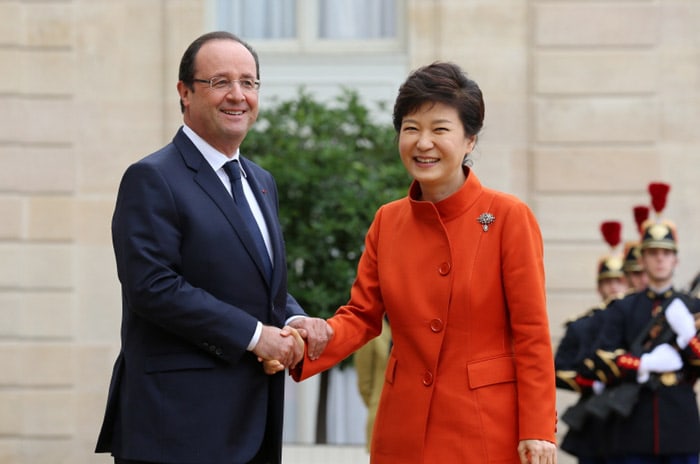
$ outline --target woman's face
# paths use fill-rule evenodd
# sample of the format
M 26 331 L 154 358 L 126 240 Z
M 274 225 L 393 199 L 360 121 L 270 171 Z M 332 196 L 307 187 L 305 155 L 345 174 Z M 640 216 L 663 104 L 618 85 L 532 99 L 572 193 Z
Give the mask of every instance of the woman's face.
M 420 184 L 424 201 L 438 201 L 456 192 L 464 182 L 465 176 L 461 165 L 466 154 L 471 152 L 475 144 L 476 136 L 467 136 L 455 108 L 442 103 L 426 103 L 414 112 L 404 116 L 399 133 L 399 151 L 402 162 L 410 175 Z

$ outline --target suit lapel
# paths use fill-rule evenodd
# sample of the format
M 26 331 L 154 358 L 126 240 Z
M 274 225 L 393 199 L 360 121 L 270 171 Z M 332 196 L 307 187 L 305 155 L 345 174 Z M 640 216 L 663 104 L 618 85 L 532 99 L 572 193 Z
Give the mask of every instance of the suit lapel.
M 263 264 L 255 246 L 254 242 L 244 222 L 235 206 L 231 197 L 215 172 L 180 128 L 173 141 L 174 145 L 178 148 L 186 165 L 195 172 L 193 179 L 208 195 L 221 211 L 231 225 L 243 244 L 252 259 L 267 282 Z M 267 207 L 263 207 L 263 203 L 257 190 L 256 197 L 261 205 L 272 238 L 275 236 Z
M 254 194 L 259 205 L 267 226 L 270 237 L 274 260 L 273 265 L 273 280 L 272 285 L 273 289 L 277 288 L 284 274 L 278 271 L 285 265 L 284 256 L 284 249 L 281 231 L 278 226 L 278 222 L 275 210 L 275 202 L 274 197 L 271 191 L 272 186 L 267 187 L 263 181 L 256 176 L 255 171 L 250 165 L 251 163 L 245 158 L 241 156 L 239 160 L 247 175 L 247 180 Z

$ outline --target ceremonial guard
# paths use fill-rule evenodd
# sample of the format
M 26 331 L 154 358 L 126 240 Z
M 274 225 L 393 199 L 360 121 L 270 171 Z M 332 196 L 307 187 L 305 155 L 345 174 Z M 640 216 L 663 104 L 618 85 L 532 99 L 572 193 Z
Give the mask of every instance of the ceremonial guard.
M 611 458 L 608 462 L 618 464 L 662 463 L 667 464 L 697 464 L 700 450 L 700 422 L 694 386 L 696 375 L 693 371 L 693 364 L 698 358 L 692 355 L 697 331 L 691 312 L 697 312 L 697 301 L 673 288 L 673 274 L 678 262 L 676 229 L 672 223 L 658 218 L 665 205 L 669 185 L 661 183 L 651 183 L 649 189 L 657 218 L 643 224 L 640 259 L 648 278 L 648 289 L 627 296 L 610 304 L 606 311 L 602 329 L 591 360 L 596 379 L 606 383 L 600 415 L 610 414 L 611 422 L 610 446 Z
M 608 221 L 601 224 L 601 231 L 605 240 L 611 246 L 611 252 L 599 259 L 597 269 L 597 289 L 601 299 L 600 303 L 566 324 L 566 330 L 555 354 L 555 361 L 557 388 L 575 391 L 581 395 L 577 403 L 565 412 L 562 418 L 569 428 L 559 448 L 576 457 L 580 464 L 604 464 L 607 447 L 606 442 L 609 432 L 606 421 L 586 414 L 585 405 L 591 396 L 600 393 L 604 387 L 603 382 L 583 378 L 579 373 L 582 362 L 590 351 L 592 341 L 595 337 L 595 327 L 601 325 L 600 320 L 604 315 L 604 311 L 610 301 L 622 297 L 628 288 L 623 266 L 623 257 L 614 251 L 616 246 L 620 243 L 621 231 L 621 223 L 617 221 Z

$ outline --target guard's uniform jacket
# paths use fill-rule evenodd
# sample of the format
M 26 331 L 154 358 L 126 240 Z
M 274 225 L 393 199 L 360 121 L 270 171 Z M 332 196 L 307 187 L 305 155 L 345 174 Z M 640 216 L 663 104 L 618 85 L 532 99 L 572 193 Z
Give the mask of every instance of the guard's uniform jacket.
M 592 308 L 582 315 L 567 323 L 565 333 L 557 349 L 555 356 L 555 363 L 557 388 L 579 392 L 581 395 L 573 408 L 582 408 L 587 400 L 595 394 L 591 387 L 591 383 L 587 383 L 581 378 L 583 363 L 590 352 L 595 335 L 602 324 L 608 301 Z M 593 458 L 601 458 L 607 455 L 609 451 L 610 421 L 600 419 L 591 415 L 586 415 L 581 424 L 568 424 L 569 428 L 560 445 L 561 449 L 574 456 Z M 566 414 L 562 420 L 567 421 Z

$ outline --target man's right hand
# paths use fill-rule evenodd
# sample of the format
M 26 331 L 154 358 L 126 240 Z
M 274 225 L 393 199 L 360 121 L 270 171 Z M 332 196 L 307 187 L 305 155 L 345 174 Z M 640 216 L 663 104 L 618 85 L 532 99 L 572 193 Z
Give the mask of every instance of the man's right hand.
M 282 329 L 272 326 L 268 326 L 264 325 L 262 331 L 259 341 L 253 350 L 260 360 L 274 360 L 278 361 L 282 368 L 293 368 L 303 359 L 304 353 L 304 344 L 296 330 L 291 327 L 286 326 Z

